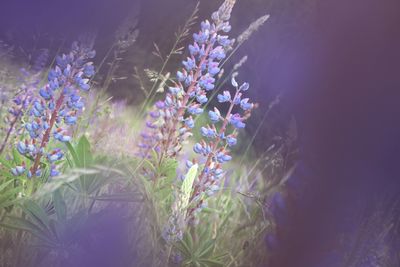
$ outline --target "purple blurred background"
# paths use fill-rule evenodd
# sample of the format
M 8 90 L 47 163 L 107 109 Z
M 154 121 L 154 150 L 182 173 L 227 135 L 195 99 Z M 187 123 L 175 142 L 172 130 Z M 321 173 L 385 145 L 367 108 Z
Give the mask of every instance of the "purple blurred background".
M 334 250 L 338 235 L 346 223 L 349 215 L 359 211 L 367 201 L 377 200 L 400 193 L 399 155 L 400 151 L 400 57 L 400 0 L 239 0 L 233 15 L 234 34 L 240 33 L 251 22 L 265 13 L 271 14 L 271 20 L 244 45 L 232 62 L 248 53 L 250 59 L 240 73 L 240 78 L 250 81 L 253 88 L 253 96 L 262 105 L 249 130 L 254 128 L 269 104 L 277 94 L 283 94 L 280 110 L 283 120 L 291 115 L 295 116 L 300 135 L 302 165 L 308 170 L 305 194 L 292 205 L 284 241 L 280 247 L 274 263 L 278 267 L 293 266 L 302 267 L 319 266 L 327 252 Z M 2 0 L 0 4 L 0 38 L 16 46 L 29 47 L 34 33 L 45 33 L 47 38 L 59 40 L 63 37 L 68 44 L 82 32 L 95 30 L 98 34 L 96 45 L 100 58 L 111 44 L 114 31 L 123 19 L 130 14 L 138 14 L 140 35 L 136 46 L 128 53 L 126 67 L 121 66 L 121 72 L 131 73 L 133 64 L 143 68 L 155 63 L 154 59 L 148 59 L 154 41 L 167 50 L 173 40 L 171 35 L 190 13 L 196 1 L 192 0 L 136 0 L 90 0 L 80 1 L 38 0 Z M 117 97 L 123 97 L 135 102 L 133 89 L 134 81 L 128 81 L 110 92 Z M 200 17 L 204 18 L 219 5 L 220 1 L 202 0 Z M 266 126 L 256 141 L 260 153 L 271 144 L 262 140 L 275 132 Z

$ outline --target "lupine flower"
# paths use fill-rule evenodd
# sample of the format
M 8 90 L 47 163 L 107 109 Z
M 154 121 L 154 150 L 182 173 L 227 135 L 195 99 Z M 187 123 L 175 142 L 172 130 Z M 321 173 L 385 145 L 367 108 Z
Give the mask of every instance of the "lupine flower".
M 8 140 L 13 132 L 20 133 L 21 127 L 21 119 L 25 114 L 27 110 L 37 98 L 34 93 L 36 89 L 36 85 L 38 84 L 39 80 L 37 75 L 31 75 L 26 69 L 21 69 L 22 76 L 21 81 L 23 84 L 21 87 L 20 91 L 16 94 L 12 100 L 13 105 L 8 108 L 8 116 L 6 116 L 5 121 L 8 126 L 8 130 L 6 131 L 6 135 L 0 146 L 0 153 L 5 149 Z
M 53 176 L 60 174 L 56 169 L 56 162 L 60 161 L 65 154 L 58 148 L 46 152 L 47 146 L 52 138 L 60 142 L 68 142 L 72 139 L 67 127 L 75 125 L 78 119 L 78 112 L 83 109 L 84 104 L 83 99 L 80 95 L 80 91 L 86 91 L 90 88 L 89 79 L 94 73 L 93 64 L 87 60 L 94 57 L 95 53 L 91 48 L 82 46 L 75 42 L 70 53 L 56 57 L 56 67 L 49 72 L 48 77 L 48 83 L 39 90 L 39 97 L 34 100 L 28 112 L 29 118 L 25 124 L 25 128 L 29 135 L 26 140 L 17 144 L 17 149 L 21 154 L 28 155 L 35 160 L 29 170 L 15 169 L 10 171 L 15 175 L 20 175 L 25 174 L 29 177 L 42 174 L 40 170 L 43 156 L 50 164 L 50 175 Z
M 212 123 L 216 123 L 220 121 L 221 116 L 219 110 L 216 108 L 214 108 L 214 111 L 209 111 L 209 117 Z
M 236 113 L 236 114 L 231 115 L 229 119 L 229 123 L 233 125 L 234 127 L 238 129 L 243 128 L 245 127 L 245 123 L 243 123 L 243 118 L 239 115 L 241 114 Z
M 215 128 L 213 129 L 209 127 L 201 127 L 201 133 L 204 137 L 211 138 L 215 138 L 217 135 Z
M 200 154 L 204 154 L 205 152 L 204 148 L 200 143 L 196 143 L 193 149 L 195 153 Z
M 23 165 L 17 166 L 16 167 L 11 169 L 11 173 L 15 176 L 19 176 L 25 173 L 26 169 L 26 166 L 24 162 L 21 164 Z
M 212 125 L 202 126 L 200 131 L 204 139 L 194 145 L 193 151 L 203 157 L 204 163 L 203 169 L 195 183 L 194 187 L 194 191 L 191 197 L 192 208 L 188 211 L 188 218 L 189 222 L 196 222 L 194 217 L 197 212 L 201 211 L 202 207 L 206 201 L 205 195 L 211 196 L 217 192 L 221 186 L 220 181 L 224 174 L 222 166 L 223 164 L 232 160 L 229 150 L 237 144 L 237 130 L 245 127 L 244 121 L 249 118 L 254 105 L 249 103 L 249 99 L 246 98 L 241 101 L 235 101 L 235 99 L 241 97 L 244 91 L 248 90 L 249 86 L 246 82 L 240 85 L 232 77 L 232 86 L 236 88 L 233 100 L 229 91 L 225 91 L 220 98 L 224 98 L 219 102 L 227 102 L 230 104 L 227 112 L 223 117 L 217 108 L 214 108 L 214 111 L 209 111 L 209 115 Z M 236 113 L 232 114 L 235 109 Z
M 200 31 L 193 34 L 193 38 L 194 42 L 188 46 L 188 55 L 186 59 L 182 61 L 183 68 L 177 71 L 176 80 L 169 90 L 165 98 L 160 118 L 157 121 L 158 129 L 149 129 L 156 131 L 149 136 L 157 137 L 147 149 L 141 149 L 139 154 L 148 155 L 150 150 L 156 148 L 160 149 L 161 159 L 164 154 L 169 157 L 177 154 L 181 149 L 181 145 L 184 140 L 191 135 L 190 131 L 193 127 L 192 123 L 188 123 L 188 118 L 194 117 L 203 113 L 202 105 L 208 102 L 207 93 L 215 88 L 216 77 L 221 72 L 220 65 L 221 61 L 225 58 L 228 51 L 232 49 L 233 41 L 226 35 L 230 30 L 229 19 L 235 0 L 226 0 L 219 9 L 219 10 L 213 13 L 211 21 L 207 20 L 201 22 L 201 27 Z M 217 122 L 217 117 L 214 116 L 214 121 Z M 225 103 L 231 99 L 229 98 L 224 101 Z M 154 110 L 161 109 L 156 106 Z
M 149 120 L 146 122 L 146 126 L 147 130 L 141 133 L 141 141 L 138 145 L 140 149 L 138 153 L 137 153 L 139 157 L 147 158 L 150 156 L 148 152 L 152 149 L 159 151 L 158 141 L 160 139 L 157 131 L 155 131 L 158 127 L 158 121 L 162 115 L 169 117 L 169 114 L 165 114 L 165 109 L 166 105 L 165 101 L 159 101 L 155 103 L 155 110 L 151 111 Z M 194 127 L 194 121 L 189 118 L 185 123 L 186 125 Z
M 244 98 L 246 99 L 242 99 L 240 102 L 240 105 L 243 110 L 249 110 L 253 108 L 253 104 L 249 103 L 248 104 L 249 98 Z
M 203 113 L 203 109 L 199 107 L 201 106 L 199 104 L 195 104 L 195 105 L 190 106 L 187 111 L 189 111 L 187 112 L 193 115 L 199 115 Z
M 232 136 L 228 136 L 226 139 L 227 145 L 230 147 L 232 147 L 236 145 L 237 143 L 237 139 L 235 137 L 231 135 Z
M 223 103 L 231 101 L 231 96 L 229 91 L 224 91 L 223 94 L 218 94 L 217 99 L 218 97 L 218 102 Z
M 196 100 L 201 104 L 204 104 L 208 102 L 208 99 L 205 94 L 199 94 L 196 96 Z
M 190 118 L 185 119 L 185 125 L 190 128 L 194 128 L 194 119 L 193 121 L 192 117 L 188 117 Z

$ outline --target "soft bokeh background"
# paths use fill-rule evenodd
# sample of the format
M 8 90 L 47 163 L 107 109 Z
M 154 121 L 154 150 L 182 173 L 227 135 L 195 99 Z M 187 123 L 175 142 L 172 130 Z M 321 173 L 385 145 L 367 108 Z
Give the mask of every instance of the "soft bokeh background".
M 268 105 L 278 94 L 282 94 L 282 100 L 275 115 L 268 119 L 256 141 L 256 147 L 260 153 L 271 144 L 264 136 L 279 135 L 283 130 L 288 117 L 295 115 L 300 136 L 302 170 L 297 178 L 305 180 L 301 197 L 293 198 L 287 227 L 282 230 L 282 242 L 275 260 L 275 266 L 326 266 L 320 263 L 338 246 L 338 234 L 346 225 L 351 214 L 356 213 L 369 203 L 400 193 L 399 157 L 400 147 L 400 106 L 400 1 L 393 0 L 239 0 L 233 14 L 234 35 L 239 34 L 250 22 L 267 13 L 272 16 L 264 27 L 243 46 L 232 62 L 247 54 L 249 59 L 239 76 L 251 82 L 253 96 L 261 105 L 248 131 L 254 131 Z M 175 29 L 187 18 L 197 1 L 191 0 L 96 0 L 74 1 L 48 0 L 2 0 L 0 4 L 0 38 L 18 48 L 19 54 L 14 60 L 22 60 L 33 45 L 51 49 L 55 52 L 63 40 L 68 44 L 80 34 L 88 31 L 97 33 L 96 47 L 99 61 L 112 43 L 115 30 L 126 16 L 138 16 L 140 35 L 136 43 L 127 53 L 118 75 L 130 77 L 114 85 L 109 92 L 117 98 L 126 98 L 133 104 L 141 101 L 137 88 L 137 81 L 132 78 L 133 66 L 143 69 L 157 64 L 157 58 L 150 56 L 155 41 L 165 52 L 171 46 Z M 203 0 L 200 6 L 200 18 L 204 18 L 219 5 L 221 1 Z M 269 119 L 278 121 L 273 124 L 278 128 L 268 128 Z M 176 62 L 169 67 L 174 71 Z

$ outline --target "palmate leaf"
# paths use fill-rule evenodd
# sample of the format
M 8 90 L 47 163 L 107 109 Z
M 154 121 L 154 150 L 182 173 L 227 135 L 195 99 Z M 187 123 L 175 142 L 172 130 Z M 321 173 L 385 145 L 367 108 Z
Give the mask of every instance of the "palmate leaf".
M 6 228 L 25 231 L 31 234 L 44 242 L 43 244 L 47 246 L 56 246 L 58 242 L 56 226 L 56 222 L 52 220 L 45 210 L 32 200 L 26 199 L 20 206 L 24 213 L 27 217 L 23 216 L 22 218 L 13 216 L 7 216 L 4 221 L 0 225 Z
M 84 181 L 83 193 L 87 193 L 89 195 L 97 195 L 100 189 L 114 181 L 118 180 L 125 179 L 126 176 L 124 172 L 117 169 L 103 166 L 96 165 L 92 165 L 91 169 L 84 169 L 87 171 L 91 170 L 94 173 L 90 174 L 85 174 L 81 177 L 81 181 Z
M 224 263 L 215 259 L 199 259 L 199 264 L 200 262 L 201 266 L 210 267 L 223 267 L 224 265 Z
M 0 198 L 0 209 L 5 208 L 17 203 L 20 199 L 16 198 L 16 196 L 22 189 L 21 187 L 17 187 L 1 193 Z
M 91 152 L 91 147 L 89 142 L 85 135 L 83 135 L 79 140 L 77 145 L 74 147 L 70 142 L 66 142 L 66 145 L 68 150 L 71 155 L 73 160 L 74 166 L 79 168 L 83 168 L 87 167 L 93 163 L 93 156 Z
M 214 239 L 210 239 L 202 244 L 199 248 L 198 255 L 199 258 L 208 258 L 212 255 L 215 245 L 215 241 Z
M 53 201 L 54 207 L 57 217 L 58 221 L 62 222 L 66 221 L 67 215 L 67 209 L 65 201 L 61 193 L 60 189 L 58 190 L 56 190 L 53 194 Z
M 81 168 L 84 168 L 90 166 L 93 162 L 93 157 L 91 151 L 90 144 L 87 138 L 83 135 L 80 139 L 76 148 L 76 155 L 78 159 L 77 166 Z
M 186 259 L 191 258 L 195 250 L 193 247 L 193 239 L 190 232 L 186 232 L 184 235 L 182 240 L 176 243 L 174 243 L 174 247 L 181 252 Z
M 68 186 L 70 188 L 75 191 L 77 191 L 77 190 L 73 185 L 74 181 L 78 180 L 81 175 L 82 175 L 80 170 L 75 169 L 69 173 L 62 175 L 61 175 L 56 179 L 52 180 L 45 184 L 39 189 L 41 190 L 36 191 L 33 197 L 36 199 L 38 199 L 46 195 L 50 195 L 64 185 Z M 86 170 L 86 172 L 88 171 L 90 170 Z
M 25 219 L 12 216 L 7 216 L 5 220 L 5 222 L 1 222 L 0 225 L 1 226 L 5 228 L 16 230 L 20 230 L 28 232 L 39 239 L 43 241 L 49 245 L 52 246 L 56 245 L 55 239 L 53 238 L 51 233 L 47 230 L 41 228 L 28 220 Z
M 184 235 L 182 240 L 174 244 L 174 247 L 180 252 L 183 257 L 183 266 L 202 266 L 206 267 L 219 266 L 224 266 L 223 261 L 227 254 L 217 256 L 213 255 L 215 249 L 216 239 L 211 238 L 208 227 L 205 227 L 197 234 L 200 238 L 195 242 L 193 239 L 191 231 L 187 231 Z
M 51 229 L 50 224 L 50 220 L 47 213 L 38 204 L 31 200 L 25 200 L 23 204 L 21 206 L 22 210 L 30 217 L 35 224 L 36 225 L 40 225 L 42 229 L 46 229 L 50 230 Z
M 70 167 L 80 168 L 81 170 L 85 170 L 85 169 L 94 165 L 94 159 L 93 155 L 91 151 L 91 146 L 88 140 L 85 135 L 82 135 L 78 142 L 78 144 L 74 147 L 71 143 L 67 142 L 66 145 L 72 157 L 73 163 L 69 162 Z M 97 190 L 97 189 L 102 183 L 101 179 L 99 179 L 96 175 L 92 175 L 88 173 L 83 172 L 79 179 L 79 184 L 80 188 L 75 188 L 82 193 L 90 194 Z

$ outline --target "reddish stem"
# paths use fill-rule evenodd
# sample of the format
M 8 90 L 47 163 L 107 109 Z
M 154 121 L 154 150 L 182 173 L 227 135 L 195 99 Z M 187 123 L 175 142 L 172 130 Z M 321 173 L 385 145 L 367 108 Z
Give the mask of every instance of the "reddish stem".
M 197 194 L 200 188 L 202 180 L 203 180 L 205 173 L 205 169 L 206 169 L 209 164 L 210 166 L 213 156 L 215 155 L 221 140 L 221 136 L 225 131 L 229 121 L 229 118 L 232 112 L 234 105 L 233 101 L 236 99 L 239 93 L 239 90 L 237 90 L 228 110 L 228 111 L 225 117 L 222 125 L 219 131 L 218 135 L 213 143 L 211 151 L 208 155 L 206 162 L 202 171 L 198 178 L 199 182 L 195 187 L 192 195 L 190 199 L 190 203 Z
M 14 130 L 15 125 L 23 112 L 23 107 L 22 105 L 18 112 L 17 116 L 14 117 L 14 119 L 11 124 L 9 130 L 8 128 L 7 134 L 4 140 L 0 149 L 0 154 L 2 154 L 3 150 L 4 150 L 9 138 L 11 135 L 13 128 Z M 22 102 L 22 104 L 23 106 L 28 97 L 27 91 L 26 90 L 26 94 Z
M 39 167 L 42 154 L 41 150 L 46 146 L 49 141 L 50 137 L 51 131 L 55 123 L 56 119 L 58 115 L 58 111 L 63 103 L 64 99 L 64 95 L 62 92 L 57 100 L 55 108 L 51 115 L 49 126 L 49 127 L 46 131 L 42 139 L 38 154 L 37 154 L 35 159 L 34 164 L 30 170 L 32 174 L 33 175 L 34 175 Z
M 193 77 L 193 81 L 192 82 L 188 88 L 183 99 L 181 107 L 179 107 L 177 114 L 173 119 L 171 128 L 169 129 L 168 130 L 168 137 L 162 153 L 160 157 L 159 163 L 161 163 L 164 155 L 165 154 L 167 153 L 170 143 L 172 139 L 172 134 L 175 133 L 176 128 L 179 121 L 179 118 L 183 116 L 186 109 L 186 106 L 190 98 L 190 95 L 195 88 L 197 81 L 200 77 L 202 70 L 201 68 L 207 58 L 210 51 L 212 47 L 212 43 L 209 43 L 206 48 L 204 56 L 201 59 L 198 65 L 195 73 Z

